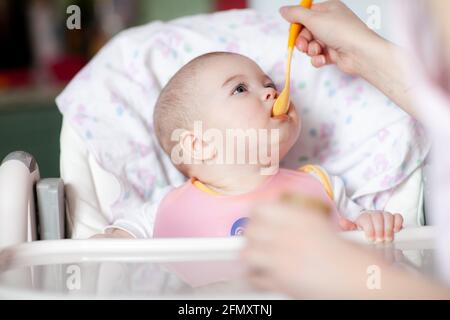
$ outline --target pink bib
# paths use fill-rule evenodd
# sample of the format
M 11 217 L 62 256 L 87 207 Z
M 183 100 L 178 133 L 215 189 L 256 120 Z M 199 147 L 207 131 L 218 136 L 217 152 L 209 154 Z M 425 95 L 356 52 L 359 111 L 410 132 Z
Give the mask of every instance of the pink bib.
M 243 231 L 251 209 L 256 201 L 277 199 L 284 192 L 297 192 L 320 199 L 329 204 L 337 217 L 338 211 L 334 203 L 327 194 L 322 184 L 311 174 L 284 169 L 280 169 L 278 173 L 270 177 L 260 186 L 255 190 L 245 194 L 233 196 L 212 195 L 200 190 L 189 181 L 166 196 L 159 207 L 154 228 L 154 238 L 203 237 L 223 237 L 241 235 Z

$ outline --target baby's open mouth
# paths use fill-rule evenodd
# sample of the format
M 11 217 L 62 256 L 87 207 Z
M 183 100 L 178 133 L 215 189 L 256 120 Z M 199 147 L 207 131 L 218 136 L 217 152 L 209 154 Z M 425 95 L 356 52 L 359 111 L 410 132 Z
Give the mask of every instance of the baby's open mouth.
M 289 120 L 289 116 L 286 114 L 281 115 L 272 117 L 273 119 L 281 121 L 285 121 Z
M 272 119 L 282 121 L 286 121 L 290 119 L 289 113 L 291 112 L 292 107 L 292 103 L 291 103 L 287 112 L 287 113 L 277 116 L 272 116 Z

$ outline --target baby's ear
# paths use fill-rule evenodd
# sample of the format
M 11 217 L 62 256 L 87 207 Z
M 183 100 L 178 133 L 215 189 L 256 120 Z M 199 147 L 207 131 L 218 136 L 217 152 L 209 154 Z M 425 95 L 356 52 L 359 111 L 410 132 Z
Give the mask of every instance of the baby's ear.
M 194 133 L 189 131 L 185 131 L 181 136 L 179 142 L 184 154 L 185 154 L 190 158 L 198 162 L 203 162 L 212 160 L 216 154 L 216 149 L 213 143 L 208 142 L 202 139 L 202 137 L 197 137 Z

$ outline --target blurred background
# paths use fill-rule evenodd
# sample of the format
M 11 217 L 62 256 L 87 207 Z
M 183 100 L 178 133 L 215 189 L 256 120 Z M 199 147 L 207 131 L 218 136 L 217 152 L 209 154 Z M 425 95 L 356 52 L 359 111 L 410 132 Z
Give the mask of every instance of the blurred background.
M 191 0 L 187 1 L 173 0 L 0 0 L 0 162 L 10 151 L 25 150 L 36 157 L 43 177 L 52 177 L 59 176 L 59 136 L 62 120 L 53 100 L 70 80 L 110 38 L 123 29 L 157 20 L 169 20 L 180 16 L 246 7 L 246 0 Z M 66 26 L 66 20 L 70 15 L 66 11 L 70 5 L 77 5 L 81 10 L 81 29 L 69 30 Z
M 251 7 L 264 12 L 276 12 L 282 4 L 298 4 L 298 0 L 0 0 L 0 162 L 10 151 L 23 150 L 32 154 L 37 158 L 43 177 L 59 177 L 59 136 L 62 120 L 61 116 L 53 100 L 70 80 L 95 54 L 109 39 L 123 29 L 157 20 L 169 20 L 180 16 Z M 373 4 L 384 10 L 388 0 L 348 0 L 346 1 L 364 20 L 373 10 Z M 81 9 L 81 29 L 70 30 L 66 26 L 66 20 L 72 14 L 66 11 L 73 4 Z M 382 24 L 378 31 L 383 33 L 386 24 Z

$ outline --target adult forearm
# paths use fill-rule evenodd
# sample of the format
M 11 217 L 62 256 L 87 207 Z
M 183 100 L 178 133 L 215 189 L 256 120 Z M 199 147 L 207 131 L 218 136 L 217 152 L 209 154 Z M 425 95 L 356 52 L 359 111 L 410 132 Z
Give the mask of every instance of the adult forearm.
M 377 254 L 359 246 L 349 243 L 342 243 L 342 248 L 339 252 L 348 261 L 342 267 L 346 270 L 351 270 L 346 278 L 343 275 L 344 283 L 341 287 L 341 295 L 332 298 L 359 299 L 419 300 L 434 299 L 450 299 L 450 288 L 441 285 L 419 273 L 410 271 L 404 268 L 400 268 L 385 260 Z
M 374 35 L 372 41 L 365 42 L 362 47 L 356 55 L 357 59 L 355 67 L 358 74 L 382 92 L 406 112 L 412 116 L 416 116 L 410 95 L 412 90 L 412 82 L 407 78 L 405 69 L 402 58 L 407 59 L 406 54 L 402 49 L 377 35 Z
M 413 300 L 444 299 L 450 299 L 450 289 L 431 280 L 418 273 L 394 266 L 377 255 L 353 244 L 346 244 L 339 253 L 347 260 L 341 265 L 335 265 L 345 270 L 349 271 L 347 276 L 342 276 L 343 282 L 338 286 L 339 292 L 335 295 L 331 295 L 331 298 L 352 299 Z

